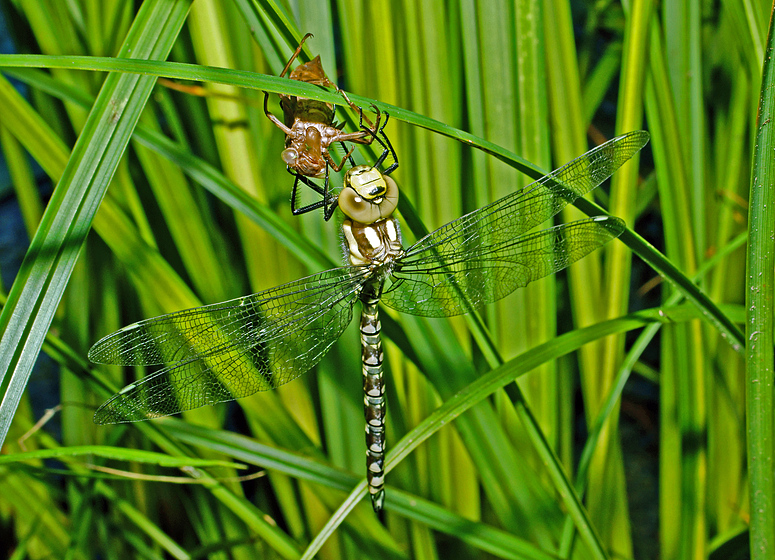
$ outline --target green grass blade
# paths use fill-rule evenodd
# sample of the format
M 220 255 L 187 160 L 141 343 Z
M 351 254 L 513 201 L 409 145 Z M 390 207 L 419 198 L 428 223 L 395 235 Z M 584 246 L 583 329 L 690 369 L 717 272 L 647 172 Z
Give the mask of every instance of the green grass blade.
M 189 444 L 219 451 L 235 459 L 271 470 L 277 470 L 331 489 L 347 492 L 360 482 L 360 477 L 331 467 L 321 462 L 273 447 L 259 444 L 251 439 L 224 431 L 217 431 L 178 422 L 170 422 L 166 429 L 172 435 Z M 459 537 L 464 541 L 504 558 L 517 557 L 517 553 L 529 558 L 544 559 L 552 557 L 524 541 L 487 525 L 468 521 L 418 497 L 390 487 L 391 498 L 391 510 L 422 523 L 428 524 L 437 530 Z M 366 516 L 372 516 L 371 512 L 365 511 Z
M 16 454 L 8 454 L 0 455 L 0 464 L 5 464 L 26 461 L 91 455 L 116 460 L 152 464 L 166 467 L 179 468 L 188 466 L 205 467 L 235 467 L 234 463 L 209 459 L 193 458 L 180 458 L 154 452 L 148 451 L 107 446 L 88 445 L 86 446 L 71 446 L 59 448 L 39 450 Z
M 21 79 L 27 102 L 0 80 L 1 140 L 16 161 L 33 157 L 50 177 L 59 179 L 107 72 L 133 71 L 199 81 L 185 93 L 159 83 L 113 178 L 82 256 L 77 262 L 42 349 L 64 364 L 59 385 L 62 412 L 31 433 L 24 443 L 31 451 L 69 445 L 54 470 L 27 461 L 1 466 L 0 521 L 18 558 L 148 557 L 299 558 L 310 539 L 323 542 L 320 558 L 586 558 L 622 555 L 629 558 L 740 557 L 748 550 L 753 491 L 747 461 L 745 349 L 746 287 L 745 251 L 753 147 L 767 145 L 755 123 L 770 3 L 751 0 L 713 2 L 474 0 L 378 3 L 367 0 L 243 0 L 194 2 L 186 31 L 178 36 L 169 58 L 186 64 L 75 56 L 115 57 L 141 4 L 116 0 L 12 0 L 5 9 L 19 51 L 60 57 L 0 56 L 2 62 L 48 68 L 0 68 L 4 75 Z M 439 322 L 383 313 L 388 401 L 388 449 L 493 368 L 533 334 L 532 325 L 556 320 L 560 331 L 597 324 L 606 308 L 662 308 L 637 338 L 629 334 L 604 362 L 599 339 L 556 361 L 557 379 L 539 374 L 518 377 L 534 415 L 522 407 L 522 396 L 497 390 L 455 418 L 432 425 L 431 436 L 391 468 L 385 517 L 374 516 L 363 493 L 362 395 L 358 386 L 357 324 L 345 333 L 314 373 L 278 390 L 184 415 L 187 426 L 163 420 L 110 428 L 93 426 L 89 409 L 116 387 L 100 388 L 103 377 L 119 387 L 148 371 L 114 367 L 88 369 L 82 358 L 91 342 L 129 322 L 175 309 L 250 293 L 246 272 L 253 258 L 278 277 L 260 276 L 267 284 L 283 283 L 340 262 L 336 221 L 324 222 L 318 213 L 296 218 L 287 211 L 291 179 L 280 159 L 284 136 L 262 113 L 263 89 L 337 103 L 337 119 L 352 131 L 358 122 L 334 92 L 276 77 L 303 33 L 314 32 L 296 63 L 320 54 L 326 73 L 362 105 L 374 99 L 393 116 L 387 131 L 398 152 L 404 241 L 497 198 L 610 137 L 618 129 L 637 127 L 644 107 L 652 144 L 642 155 L 638 181 L 623 174 L 594 193 L 605 209 L 612 202 L 630 227 L 621 240 L 650 263 L 605 259 L 611 251 L 631 256 L 618 241 L 553 278 L 558 292 L 545 303 L 519 292 L 479 315 Z M 177 462 L 234 460 L 232 452 L 272 466 L 263 480 L 236 482 L 237 473 L 194 468 L 201 481 L 183 486 L 147 480 L 126 481 L 84 469 L 78 448 L 94 443 L 167 454 Z M 40 417 L 41 369 L 36 370 L 15 414 L 3 449 L 20 457 L 17 441 Z M 36 165 L 11 168 L 15 190 L 32 195 L 46 179 Z M 606 265 L 633 277 L 614 292 L 606 288 Z M 584 413 L 588 436 L 579 462 L 573 451 Z M 268 244 L 234 224 L 246 220 L 263 228 Z M 375 159 L 372 147 L 356 147 L 357 163 Z M 145 462 L 137 469 L 151 476 L 166 469 Z M 217 90 L 237 92 L 229 101 L 207 94 Z M 654 3 L 657 11 L 650 19 L 637 15 Z M 269 106 L 279 116 L 278 96 L 272 93 Z M 233 440 L 224 425 L 247 436 Z M 108 465 L 116 460 L 95 455 L 93 461 Z M 694 275 L 704 259 L 707 275 Z M 34 232 L 40 217 L 25 220 Z M 694 301 L 671 306 L 685 294 Z
M 517 143 L 524 157 L 544 167 L 551 166 L 549 132 L 548 91 L 544 56 L 545 42 L 543 5 L 533 0 L 516 2 L 515 9 L 517 46 L 516 84 L 517 114 Z M 528 286 L 511 299 L 498 305 L 499 351 L 508 357 L 537 345 L 555 336 L 557 332 L 556 279 L 552 275 Z M 567 427 L 558 425 L 560 407 L 569 406 L 568 395 L 560 395 L 559 388 L 563 386 L 560 382 L 555 364 L 547 363 L 521 383 L 521 387 L 537 421 L 551 448 L 558 454 L 561 434 Z M 513 190 L 515 181 L 510 180 L 491 197 L 495 199 Z M 510 335 L 516 331 L 526 335 L 518 338 Z M 513 313 L 514 305 L 518 305 L 521 313 Z M 523 179 L 515 185 L 528 183 Z M 554 225 L 551 219 L 545 226 Z
M 298 553 L 293 542 L 281 530 L 267 521 L 265 513 L 260 511 L 243 497 L 237 496 L 226 488 L 206 471 L 195 468 L 189 471 L 190 475 L 198 479 L 199 483 L 271 547 L 283 558 L 298 558 Z M 88 381 L 104 398 L 116 392 L 118 388 L 112 385 L 95 369 L 90 369 L 84 358 L 58 339 L 49 334 L 42 348 L 63 365 Z M 171 438 L 166 432 L 164 426 L 147 422 L 133 425 L 144 438 L 156 445 L 169 455 L 166 460 L 175 463 L 188 464 L 191 458 L 196 456 L 182 446 L 180 442 Z M 110 448 L 109 454 L 115 453 L 131 458 L 132 450 L 127 450 Z M 51 448 L 59 446 L 46 434 L 44 439 Z M 111 492 L 110 488 L 100 491 Z M 144 520 L 139 526 L 146 526 Z M 64 458 L 69 453 L 65 449 Z M 201 459 L 194 458 L 195 463 Z
M 567 333 L 536 347 L 483 376 L 445 401 L 443 405 L 403 438 L 388 453 L 385 472 L 389 472 L 423 442 L 441 428 L 459 417 L 482 400 L 526 373 L 546 362 L 578 349 L 585 344 L 598 340 L 609 335 L 641 327 L 653 320 L 661 321 L 659 311 L 655 311 L 616 319 Z M 608 558 L 602 550 L 577 496 L 571 490 L 571 495 L 565 496 L 565 503 L 570 509 L 579 530 L 598 558 Z M 366 484 L 362 482 L 324 528 L 305 553 L 311 556 L 345 516 L 346 512 L 354 507 L 367 493 Z M 389 509 L 391 505 L 389 498 L 384 506 Z
M 600 529 L 603 540 L 613 555 L 633 556 L 633 549 L 624 463 L 619 439 L 618 413 L 611 417 L 591 460 L 589 475 L 590 490 L 586 498 L 592 517 Z M 642 62 L 647 56 L 649 24 L 654 3 L 650 0 L 637 0 L 625 6 L 624 39 L 618 94 L 616 129 L 619 133 L 641 128 L 643 124 L 643 106 L 642 101 L 647 67 Z M 607 318 L 617 317 L 626 313 L 629 306 L 632 257 L 630 249 L 625 243 L 611 243 L 604 248 L 605 264 L 602 294 L 603 316 Z M 585 402 L 590 420 L 598 414 L 604 398 L 610 391 L 623 357 L 624 336 L 612 336 L 602 341 L 596 367 L 585 374 L 593 380 L 585 392 Z M 640 156 L 638 152 L 611 178 L 610 211 L 630 224 L 634 222 Z
M 182 560 L 190 559 L 192 556 L 183 549 L 158 526 L 150 520 L 128 500 L 120 497 L 117 494 L 111 487 L 106 484 L 97 484 L 97 491 L 106 499 L 110 502 L 111 506 L 121 513 L 131 525 L 134 525 L 142 533 L 149 537 L 153 542 L 164 550 L 174 558 Z
M 0 443 L 4 440 L 30 373 L 91 223 L 155 81 L 149 77 L 116 74 L 109 76 L 76 146 L 44 216 L 0 317 L 0 382 L 4 395 L 0 408 Z M 158 2 L 146 2 L 138 15 L 136 26 L 132 30 L 121 55 L 165 57 L 184 22 L 189 3 L 182 0 L 159 9 Z
M 746 321 L 747 403 L 749 494 L 751 502 L 750 539 L 750 558 L 758 560 L 772 556 L 775 543 L 775 487 L 773 453 L 773 440 L 775 436 L 773 383 L 775 354 L 772 342 L 775 335 L 775 295 L 773 291 L 775 284 L 775 159 L 772 155 L 775 148 L 775 130 L 771 124 L 775 114 L 775 64 L 771 61 L 775 49 L 775 27 L 771 19 L 764 63 L 750 193 L 749 218 L 749 241 L 746 276 L 746 308 L 749 313 Z
M 231 279 L 222 275 L 210 275 L 206 271 L 228 270 L 227 260 L 218 250 L 212 237 L 212 232 L 218 229 L 209 207 L 197 200 L 197 191 L 188 184 L 181 169 L 175 163 L 144 146 L 136 145 L 136 152 L 145 175 L 168 225 L 170 233 L 193 284 L 203 301 L 218 301 L 226 299 L 234 292 Z M 159 131 L 153 131 L 153 120 L 143 119 L 150 130 L 160 136 Z M 140 144 L 138 133 L 134 139 Z
M 690 301 L 703 311 L 703 318 L 711 323 L 736 352 L 742 352 L 745 346 L 744 335 L 731 319 L 724 314 L 717 304 L 710 300 L 707 294 L 690 280 L 675 264 L 640 235 L 628 228 L 619 238 L 625 244 L 637 255 L 645 261 L 664 278 L 671 283 Z M 583 199 L 579 199 L 573 204 L 589 216 L 599 216 L 607 213 L 597 205 Z
M 617 405 L 622 396 L 627 381 L 637 361 L 655 336 L 663 324 L 659 323 L 654 323 L 646 326 L 635 341 L 625 357 L 608 394 L 602 402 L 599 414 L 589 430 L 589 435 L 580 456 L 576 477 L 575 488 L 579 495 L 583 496 L 586 489 L 588 469 L 592 455 L 597 446 L 600 435 L 612 413 L 617 410 Z M 747 239 L 747 235 L 741 234 L 710 259 L 705 262 L 693 279 L 697 283 L 714 267 L 719 265 L 727 255 L 742 246 Z M 561 543 L 559 553 L 559 557 L 569 557 L 572 550 L 574 537 L 572 520 L 568 518 Z M 675 291 L 665 302 L 665 307 L 669 308 L 676 305 L 682 297 Z M 669 312 L 672 317 L 676 317 L 676 308 Z M 732 315 L 727 310 L 726 315 Z
M 283 58 L 280 54 L 289 48 L 293 51 L 299 43 L 303 35 L 296 27 L 293 21 L 281 5 L 271 0 L 234 0 L 234 3 L 258 44 L 262 46 L 264 55 L 273 73 L 279 74 L 286 63 L 287 58 Z

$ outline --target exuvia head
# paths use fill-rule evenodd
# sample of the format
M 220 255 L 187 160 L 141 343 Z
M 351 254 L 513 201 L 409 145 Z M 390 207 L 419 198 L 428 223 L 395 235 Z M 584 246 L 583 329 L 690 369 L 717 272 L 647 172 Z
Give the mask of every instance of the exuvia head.
M 296 166 L 296 163 L 299 157 L 298 152 L 295 148 L 291 147 L 282 151 L 281 155 L 282 159 L 287 166 L 292 168 Z
M 383 174 L 375 167 L 360 165 L 348 170 L 344 178 L 344 187 L 339 196 L 339 206 L 346 216 L 359 223 L 368 224 L 387 218 L 395 211 L 398 201 L 398 186 L 392 178 Z

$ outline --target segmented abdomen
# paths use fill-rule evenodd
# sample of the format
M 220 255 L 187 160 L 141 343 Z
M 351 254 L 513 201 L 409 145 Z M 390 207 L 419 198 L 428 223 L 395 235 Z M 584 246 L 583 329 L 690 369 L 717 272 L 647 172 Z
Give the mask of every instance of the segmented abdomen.
M 366 419 L 367 471 L 367 479 L 373 507 L 375 511 L 381 510 L 384 502 L 384 460 L 385 438 L 385 401 L 382 365 L 381 325 L 379 320 L 377 298 L 362 299 L 363 307 L 360 324 L 362 351 L 362 365 L 364 396 L 364 410 Z

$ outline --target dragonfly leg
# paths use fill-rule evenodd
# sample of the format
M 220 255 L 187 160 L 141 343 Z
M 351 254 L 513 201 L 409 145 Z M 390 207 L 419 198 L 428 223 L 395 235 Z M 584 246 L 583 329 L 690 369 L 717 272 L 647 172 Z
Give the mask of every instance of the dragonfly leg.
M 338 196 L 331 194 L 330 190 L 329 175 L 329 168 L 327 165 L 326 170 L 323 192 L 324 221 L 329 221 L 338 205 Z
M 324 220 L 327 221 L 331 218 L 335 210 L 338 206 L 338 197 L 330 191 L 329 184 L 329 175 L 327 166 L 324 187 L 321 187 L 309 178 L 300 174 L 291 171 L 295 178 L 291 196 L 291 210 L 293 216 L 305 214 L 320 208 L 324 208 Z M 312 189 L 323 197 L 320 201 L 314 202 L 302 207 L 297 207 L 297 200 L 299 184 L 300 182 Z
M 294 60 L 298 57 L 301 52 L 303 45 L 308 38 L 313 37 L 313 33 L 308 33 L 304 35 L 295 51 L 286 64 L 284 68 L 279 77 L 284 77 L 290 68 L 290 67 Z
M 348 154 L 347 158 L 349 161 L 351 167 L 355 167 L 355 162 L 351 155 L 353 151 L 352 149 Z M 342 141 L 341 145 L 343 149 L 346 149 L 346 145 Z
M 361 122 L 365 119 L 367 123 L 369 128 L 373 128 L 374 126 L 371 121 L 367 117 L 363 117 L 362 110 L 359 106 L 357 106 L 350 100 L 345 91 L 337 87 L 339 86 L 334 85 L 336 91 L 340 93 L 345 100 L 349 106 L 354 112 L 359 113 Z M 380 127 L 379 126 L 379 120 L 377 120 L 376 128 Z
M 302 207 L 297 207 L 297 196 L 299 183 L 303 183 L 317 192 L 322 195 L 325 195 L 325 189 L 314 183 L 313 181 L 302 175 L 291 172 L 294 174 L 295 178 L 291 196 L 291 210 L 293 215 L 301 215 L 307 213 L 325 206 L 325 199 Z
M 371 106 L 377 116 L 376 123 L 372 125 L 368 118 L 364 116 L 362 108 L 355 106 L 354 109 L 359 115 L 359 130 L 355 132 L 344 134 L 340 134 L 333 138 L 332 142 L 351 142 L 364 145 L 370 145 L 373 141 L 374 137 L 380 132 L 380 124 L 381 114 L 378 108 L 372 104 Z M 335 126 L 340 129 L 346 124 L 343 122 Z M 364 120 L 367 122 L 368 126 L 364 124 Z
M 361 107 L 357 107 L 357 111 L 359 115 L 359 124 L 360 132 L 364 134 L 364 138 L 358 143 L 370 144 L 373 138 L 380 130 L 381 111 L 373 104 L 370 105 L 376 115 L 376 122 L 372 124 L 368 117 L 364 116 L 363 110 Z M 364 120 L 368 123 L 364 126 Z
M 265 114 L 277 127 L 281 129 L 286 136 L 291 135 L 292 133 L 291 129 L 288 127 L 269 111 L 268 106 L 269 93 L 264 90 L 264 110 Z
M 376 141 L 383 147 L 383 151 L 374 164 L 374 168 L 382 165 L 389 155 L 393 158 L 393 162 L 386 170 L 381 173 L 388 175 L 394 171 L 399 165 L 397 154 L 384 130 L 388 123 L 390 117 L 389 113 L 385 112 L 385 120 L 377 130 L 372 130 L 366 127 L 363 127 L 364 130 L 369 132 Z M 377 121 L 379 124 L 379 110 L 376 106 L 372 105 L 373 108 L 378 115 Z
M 341 171 L 348 159 L 354 168 L 355 164 L 352 155 L 355 148 L 354 146 L 347 150 L 347 147 L 343 140 L 340 143 L 342 147 L 346 152 L 340 163 L 337 164 L 333 159 L 328 151 L 325 152 L 325 156 L 326 160 L 331 168 L 332 168 L 337 172 Z
M 371 123 L 368 118 L 364 117 L 362 108 L 358 106 L 359 120 L 359 126 L 363 131 L 371 133 L 372 136 L 380 131 L 380 127 L 381 113 L 379 109 L 375 104 L 371 104 L 372 109 L 376 115 L 376 124 Z M 363 122 L 365 118 L 368 126 L 364 126 Z M 387 119 L 384 124 L 386 124 Z

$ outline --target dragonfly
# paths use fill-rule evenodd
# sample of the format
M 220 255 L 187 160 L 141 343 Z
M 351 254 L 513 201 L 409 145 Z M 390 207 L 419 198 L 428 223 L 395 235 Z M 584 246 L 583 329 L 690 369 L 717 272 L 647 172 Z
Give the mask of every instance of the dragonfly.
M 374 125 L 363 113 L 362 109 L 354 104 L 343 90 L 326 77 L 318 54 L 313 60 L 299 66 L 290 73 L 290 79 L 332 88 L 341 94 L 351 109 L 359 115 L 359 131 L 348 133 L 342 131 L 343 124 L 334 123 L 335 108 L 333 104 L 305 98 L 280 94 L 280 103 L 285 121 L 281 121 L 268 110 L 268 93 L 264 92 L 264 111 L 266 116 L 286 134 L 285 147 L 281 156 L 291 174 L 295 176 L 291 199 L 291 210 L 293 215 L 301 215 L 323 207 L 325 222 L 332 217 L 337 206 L 338 197 L 329 186 L 329 169 L 340 172 L 348 160 L 354 168 L 352 156 L 354 146 L 347 151 L 345 142 L 367 145 L 379 134 L 384 135 L 384 124 L 380 128 L 380 113 L 376 106 L 371 105 L 377 116 Z M 321 200 L 299 207 L 297 203 L 297 193 L 301 182 L 322 196 Z M 280 75 L 285 76 L 294 60 L 299 56 L 304 42 L 313 35 L 309 32 L 303 38 Z M 346 153 L 339 163 L 335 161 L 329 151 L 331 144 L 339 143 Z M 325 179 L 322 187 L 313 181 L 316 177 Z
M 566 206 L 598 186 L 645 145 L 649 137 L 646 131 L 635 131 L 610 140 L 525 187 L 443 226 L 403 249 L 399 224 L 393 213 L 399 190 L 394 180 L 370 166 L 356 166 L 346 173 L 338 204 L 345 216 L 342 227 L 349 264 L 247 296 L 147 319 L 122 328 L 98 341 L 87 354 L 92 362 L 123 365 L 159 365 L 164 367 L 121 390 L 95 411 L 94 422 L 101 424 L 141 421 L 248 396 L 278 387 L 300 376 L 317 364 L 351 322 L 356 302 L 361 301 L 360 332 L 366 432 L 367 480 L 374 510 L 379 512 L 384 506 L 385 399 L 379 304 L 410 314 L 428 317 L 445 317 L 463 314 L 499 299 L 537 279 L 561 270 L 620 235 L 626 229 L 623 220 L 609 216 L 594 217 L 531 232 Z

